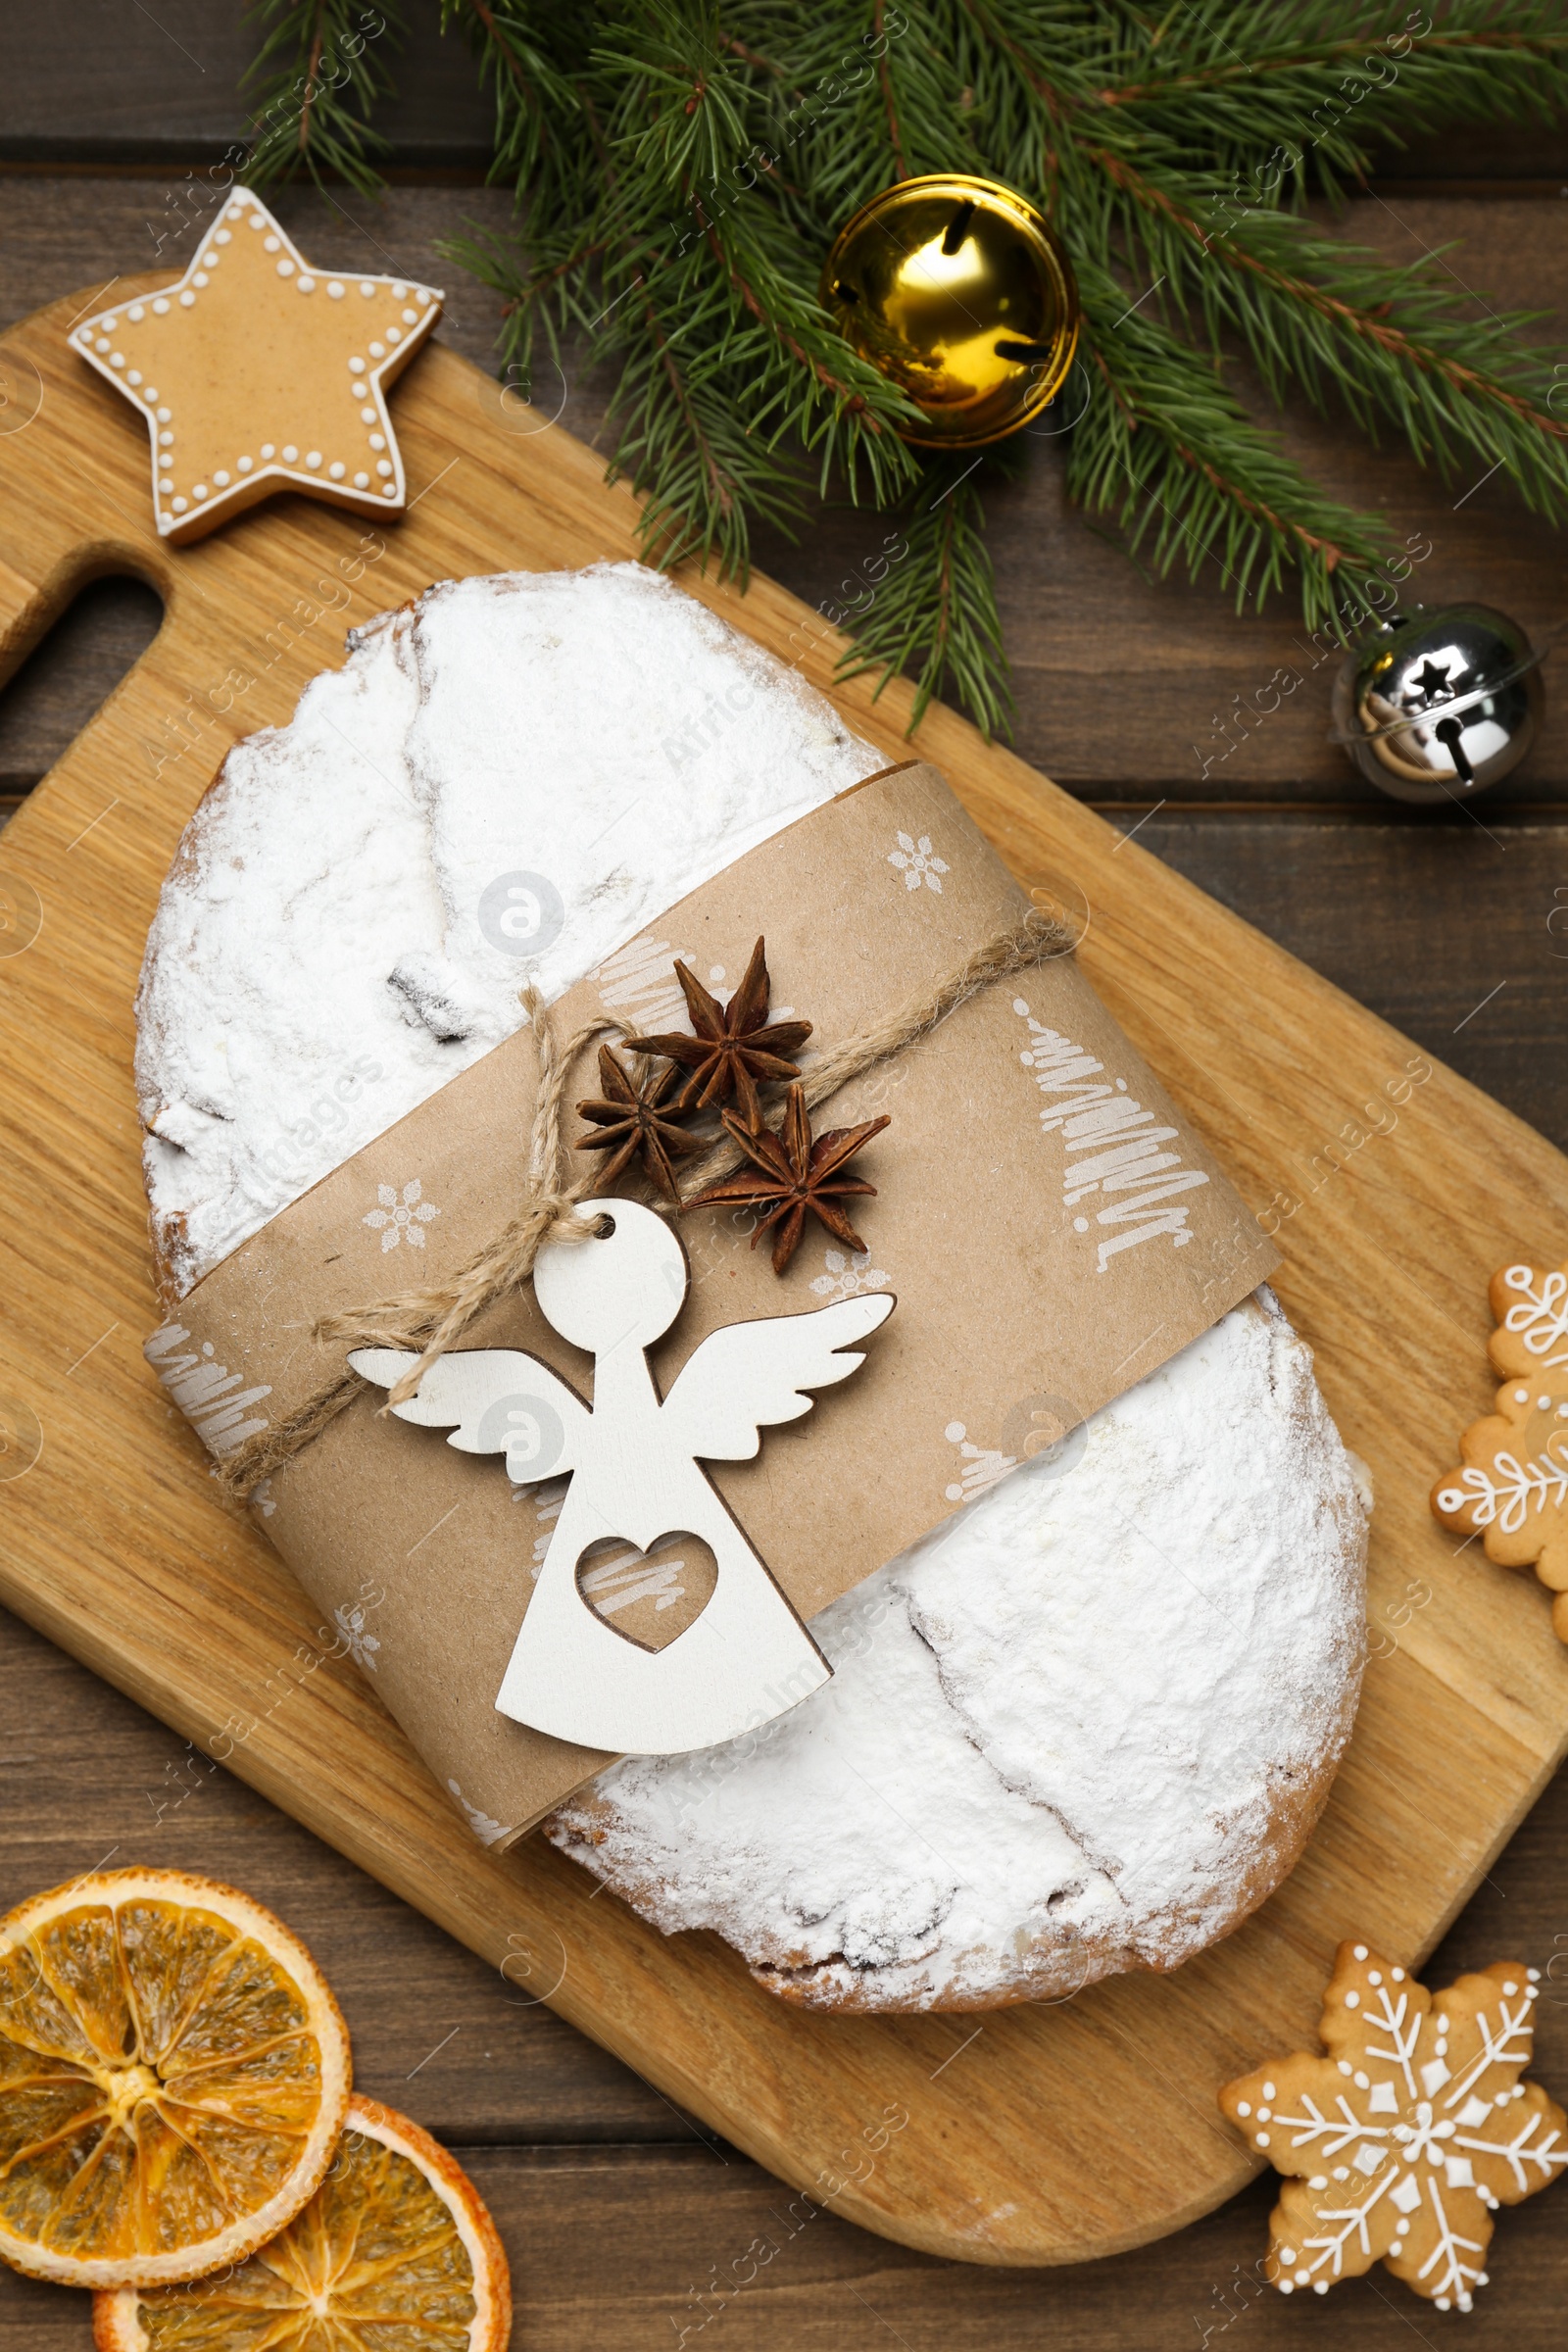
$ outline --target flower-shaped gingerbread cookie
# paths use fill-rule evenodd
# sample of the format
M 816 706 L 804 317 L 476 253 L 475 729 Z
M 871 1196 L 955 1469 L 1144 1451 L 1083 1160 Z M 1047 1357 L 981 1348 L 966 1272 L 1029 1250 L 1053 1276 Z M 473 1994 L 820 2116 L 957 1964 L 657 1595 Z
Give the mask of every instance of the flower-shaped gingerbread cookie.
M 1436 1996 L 1363 1943 L 1340 1945 L 1319 2030 L 1326 2055 L 1291 2054 L 1226 2086 L 1219 2094 L 1222 2111 L 1287 2180 L 1273 2214 L 1263 2275 L 1285 2294 L 1309 2287 L 1321 2294 L 1340 2278 L 1365 2274 L 1377 2260 L 1440 2309 L 1471 2309 L 1474 2288 L 1487 2283 L 1486 2255 L 1496 2210 L 1549 2184 L 1568 2164 L 1568 2117 L 1538 2085 L 1519 2081 L 1531 2062 L 1538 1972 L 1507 1962 L 1465 1977 Z
M 1488 1347 L 1493 1365 L 1502 1378 L 1494 1414 L 1472 1425 L 1460 1438 L 1461 1466 L 1439 1479 L 1432 1492 L 1431 1507 L 1442 1524 L 1465 1535 L 1482 1534 L 1486 1555 L 1497 1564 L 1520 1569 L 1534 1566 L 1541 1581 L 1555 1593 L 1551 1622 L 1560 1639 L 1568 1642 L 1568 1267 L 1545 1271 L 1518 1262 L 1494 1275 L 1489 1296 L 1496 1326 Z

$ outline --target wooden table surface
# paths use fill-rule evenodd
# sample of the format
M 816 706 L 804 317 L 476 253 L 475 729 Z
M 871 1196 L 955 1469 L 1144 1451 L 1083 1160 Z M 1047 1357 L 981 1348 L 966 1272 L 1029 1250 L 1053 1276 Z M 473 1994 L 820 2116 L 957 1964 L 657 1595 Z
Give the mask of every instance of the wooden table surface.
M 705 2313 L 725 2352 L 902 2344 L 913 2352 L 1200 2345 L 1241 2324 L 1249 2345 L 1401 2346 L 1454 2326 L 1377 2272 L 1319 2305 L 1263 2294 L 1255 2276 L 1272 2190 L 1266 2180 L 1187 2232 L 1135 2254 L 1067 2272 L 997 2272 L 940 2263 L 861 2233 L 824 2212 L 789 2236 L 780 2185 L 669 2107 L 661 2095 L 172 1734 L 26 1629 L 0 1614 L 0 1907 L 104 1861 L 180 1866 L 231 1879 L 282 1911 L 327 1969 L 350 2021 L 361 2086 L 414 2115 L 463 2155 L 491 2203 L 513 2258 L 518 2352 L 612 2352 L 693 2341 Z M 1327 662 L 1261 721 L 1253 701 L 1304 634 L 1288 601 L 1236 617 L 1209 564 L 1197 583 L 1149 581 L 1064 505 L 1060 445 L 1046 435 L 990 512 L 1026 757 L 1568 1150 L 1568 1055 L 1562 1052 L 1568 895 L 1568 688 L 1548 662 L 1548 727 L 1528 764 L 1473 811 L 1410 812 L 1361 785 L 1327 739 Z M 233 89 L 251 47 L 236 7 L 208 0 L 0 0 L 0 326 L 64 292 L 182 256 L 180 186 L 244 129 Z M 505 220 L 507 200 L 482 186 L 489 118 L 464 48 L 434 37 L 430 0 L 399 69 L 405 98 L 383 118 L 394 144 L 394 183 L 383 203 L 298 190 L 277 199 L 290 230 L 327 267 L 386 266 L 449 286 L 445 338 L 489 362 L 498 305 L 437 258 L 435 244 L 469 220 Z M 1568 136 L 1488 131 L 1397 157 L 1347 213 L 1344 231 L 1403 260 L 1458 240 L 1446 265 L 1494 307 L 1568 312 Z M 1295 412 L 1285 429 L 1340 493 L 1384 510 L 1395 532 L 1432 548 L 1416 573 L 1426 601 L 1480 597 L 1541 634 L 1564 618 L 1564 545 L 1491 481 L 1442 482 L 1332 422 Z M 1544 1970 L 1537 2072 L 1568 2097 L 1568 1773 L 1526 1822 L 1432 1963 L 1429 1982 L 1507 1954 Z M 158 600 L 134 582 L 92 587 L 0 695 L 0 823 L 157 630 Z M 1468 2341 L 1525 2352 L 1560 2344 L 1568 2265 L 1568 2190 L 1503 2215 Z M 798 548 L 768 539 L 758 560 L 803 596 L 824 599 L 880 538 L 872 516 L 826 511 Z M 85 2299 L 0 2274 L 0 2352 L 75 2352 L 90 2341 Z M 696 2299 L 769 2231 L 781 2253 L 726 2304 Z M 571 378 L 561 421 L 593 440 L 607 387 Z

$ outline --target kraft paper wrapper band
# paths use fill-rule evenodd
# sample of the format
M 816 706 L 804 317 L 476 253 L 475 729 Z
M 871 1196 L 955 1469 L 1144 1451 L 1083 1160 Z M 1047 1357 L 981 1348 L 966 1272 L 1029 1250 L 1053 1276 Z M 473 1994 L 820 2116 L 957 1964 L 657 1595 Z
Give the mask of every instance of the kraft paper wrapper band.
M 1252 1215 L 1066 956 L 982 991 L 926 1038 L 839 1093 L 815 1114 L 819 1130 L 890 1113 L 893 1122 L 857 1162 L 879 1195 L 849 1205 L 898 1308 L 867 1344 L 864 1367 L 791 1425 L 766 1431 L 756 1462 L 710 1466 L 710 1476 L 802 1616 L 807 1620 L 958 1510 L 981 1486 L 1156 1369 L 1251 1292 L 1279 1261 Z M 494 1708 L 561 1488 L 512 1490 L 501 1458 L 460 1454 L 437 1433 L 377 1416 L 379 1394 L 360 1399 L 274 1477 L 261 1498 L 268 1533 L 482 1839 L 507 1844 L 612 1758 L 520 1727 Z M 682 955 L 699 974 L 742 971 L 757 936 L 765 935 L 775 1003 L 810 1017 L 818 1050 L 866 1030 L 1028 909 L 1029 903 L 934 768 L 918 763 L 873 778 L 741 857 L 566 993 L 552 1011 L 561 1036 L 606 1010 L 638 1031 L 687 1025 L 672 976 L 668 1004 L 650 1006 L 645 984 Z M 289 1206 L 203 1280 L 147 1348 L 172 1393 L 218 1450 L 291 1409 L 340 1367 L 341 1353 L 312 1340 L 312 1323 L 407 1286 L 440 1283 L 516 1210 L 537 1076 L 533 1039 L 521 1030 Z M 735 1221 L 701 1209 L 680 1220 L 694 1278 L 685 1310 L 652 1358 L 662 1395 L 701 1339 L 722 1323 L 822 1306 L 843 1269 L 813 1221 L 782 1282 Z M 528 1287 L 476 1321 L 463 1344 L 529 1348 L 591 1397 L 592 1364 L 546 1326 Z M 366 1214 L 417 1179 L 427 1209 L 422 1251 L 385 1252 Z M 904 835 L 943 863 L 915 888 L 892 858 Z M 592 1053 L 583 1055 L 567 1101 L 599 1090 Z M 628 969 L 644 978 L 636 1009 L 626 1007 Z

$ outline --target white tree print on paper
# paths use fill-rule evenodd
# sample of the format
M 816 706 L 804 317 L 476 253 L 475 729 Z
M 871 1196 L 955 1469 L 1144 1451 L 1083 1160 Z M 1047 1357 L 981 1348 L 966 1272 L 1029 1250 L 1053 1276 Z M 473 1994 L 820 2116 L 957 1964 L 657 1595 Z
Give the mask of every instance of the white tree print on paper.
M 849 1298 L 862 1291 L 877 1291 L 885 1288 L 889 1280 L 887 1272 L 870 1266 L 870 1250 L 858 1253 L 849 1253 L 830 1248 L 824 1251 L 825 1272 L 811 1280 L 809 1287 L 814 1294 L 825 1298 Z
M 383 1253 L 405 1243 L 421 1249 L 426 1245 L 422 1227 L 440 1214 L 439 1208 L 423 1200 L 420 1180 L 415 1179 L 403 1187 L 401 1200 L 395 1187 L 383 1184 L 377 1186 L 378 1206 L 364 1215 L 363 1224 L 380 1233 L 380 1244 Z
M 1016 1458 L 997 1448 L 982 1448 L 969 1440 L 965 1424 L 956 1420 L 947 1426 L 945 1434 L 948 1443 L 958 1446 L 959 1471 L 957 1480 L 945 1487 L 946 1499 L 955 1503 L 968 1502 L 997 1483 L 1016 1466 Z
M 144 1343 L 143 1352 L 172 1397 L 213 1454 L 220 1458 L 269 1426 L 268 1416 L 254 1409 L 272 1394 L 270 1385 L 242 1386 L 245 1375 L 218 1360 L 211 1341 L 195 1346 L 188 1331 L 175 1322 L 165 1325 Z
M 568 1481 L 563 1477 L 533 1487 L 517 1481 L 511 1481 L 511 1499 L 514 1504 L 530 1502 L 534 1507 L 536 1533 L 532 1548 L 530 1578 L 536 1583 L 541 1572 L 565 1496 Z
M 482 1845 L 491 1846 L 510 1834 L 508 1828 L 473 1804 L 465 1796 L 460 1784 L 455 1778 L 449 1778 L 447 1785 L 449 1791 L 463 1812 L 473 1835 Z
M 690 1009 L 672 970 L 676 960 L 696 965 L 697 951 L 662 940 L 635 942 L 612 955 L 593 976 L 605 1010 L 621 1016 L 626 1035 L 656 1030 L 691 1032 Z
M 922 835 L 916 839 L 901 829 L 897 836 L 899 847 L 889 855 L 888 862 L 901 871 L 907 891 L 917 891 L 923 885 L 940 896 L 942 889 L 940 877 L 951 869 L 934 852 L 931 838 Z
M 1476 2289 L 1488 2283 L 1485 2260 L 1496 2211 L 1549 2184 L 1568 2164 L 1568 2119 L 1539 2085 L 1519 2081 L 1531 2062 L 1539 1972 L 1500 1962 L 1434 1995 L 1365 1944 L 1343 1944 L 1325 1997 L 1320 2034 L 1327 2055 L 1292 2054 L 1225 2086 L 1219 2097 L 1223 2112 L 1287 2180 L 1273 2215 L 1264 2274 L 1284 2294 L 1308 2287 L 1322 2295 L 1338 2278 L 1364 2274 L 1378 2260 L 1439 2309 L 1469 2311 Z
M 1062 1202 L 1076 1233 L 1090 1235 L 1095 1227 L 1111 1229 L 1096 1245 L 1100 1274 L 1121 1253 L 1159 1238 L 1180 1250 L 1195 1238 L 1188 1225 L 1189 1205 L 1167 1205 L 1176 1197 L 1208 1186 L 1208 1173 L 1181 1165 L 1184 1144 L 1176 1127 L 1158 1123 L 1163 1114 L 1146 1108 L 1105 1066 L 1077 1044 L 1034 1016 L 1026 998 L 1013 999 L 1013 1012 L 1026 1023 L 1027 1039 L 1018 1057 L 1044 1099 L 1040 1119 L 1042 1136 L 1061 1138 Z

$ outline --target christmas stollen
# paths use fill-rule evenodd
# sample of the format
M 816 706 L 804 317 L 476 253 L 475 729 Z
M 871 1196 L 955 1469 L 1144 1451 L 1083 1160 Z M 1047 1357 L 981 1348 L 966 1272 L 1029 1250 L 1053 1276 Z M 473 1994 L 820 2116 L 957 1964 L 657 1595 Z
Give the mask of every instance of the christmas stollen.
M 954 2005 L 1038 1992 L 1110 1968 L 1170 1964 L 1224 1932 L 1290 1867 L 1348 1737 L 1359 1671 L 1364 1513 L 1307 1358 L 1266 1297 L 1212 1164 L 1069 968 L 988 994 L 883 1070 L 904 1157 L 887 1157 L 869 1231 L 906 1245 L 889 1270 L 844 1251 L 804 1246 L 786 1297 L 765 1298 L 766 1258 L 690 1216 L 695 1331 L 902 1288 L 873 1366 L 806 1425 L 768 1443 L 765 1487 L 714 1478 L 743 1525 L 766 1497 L 778 1523 L 760 1548 L 837 1670 L 836 1680 L 726 1749 L 629 1760 L 571 1798 L 551 1833 L 665 1926 L 719 1926 L 768 1982 L 800 1998 Z M 376 1297 L 362 1271 L 338 1268 L 355 1228 L 388 1273 L 486 1238 L 485 1109 L 510 1112 L 526 1041 L 519 976 L 574 1023 L 585 1001 L 629 1032 L 672 1028 L 676 917 L 702 942 L 727 946 L 733 988 L 752 941 L 738 930 L 756 901 L 777 909 L 791 990 L 823 1018 L 823 1042 L 880 1016 L 951 952 L 958 908 L 1006 884 L 986 878 L 955 805 L 919 775 L 864 782 L 883 765 L 825 705 L 675 589 L 637 568 L 446 584 L 352 643 L 341 673 L 317 681 L 289 728 L 252 739 L 228 762 L 189 829 L 152 931 L 140 1004 L 139 1075 L 159 1272 L 172 1314 L 150 1350 L 172 1390 L 220 1448 L 291 1402 L 299 1365 L 245 1387 L 244 1314 L 301 1267 L 328 1312 Z M 533 1780 L 510 1780 L 515 1731 L 492 1706 L 481 1618 L 526 1610 L 493 1569 L 532 1525 L 543 1556 L 567 1482 L 518 1488 L 488 1464 L 464 1497 L 458 1539 L 433 1543 L 417 1598 L 432 1611 L 441 1558 L 469 1560 L 445 1592 L 445 1633 L 399 1591 L 370 1627 L 329 1559 L 300 1572 L 363 1634 L 358 1652 L 406 1723 L 421 1645 L 459 1682 L 476 1644 L 484 1707 L 468 1707 L 464 1746 L 419 1737 L 478 1835 L 505 1839 L 599 1760 L 579 1746 Z M 447 1493 L 453 1458 L 438 1441 L 373 1418 L 343 1441 L 376 1455 L 387 1480 Z M 626 1626 L 682 1599 L 678 1562 L 608 1561 L 593 1605 Z M 339 1476 L 329 1432 L 256 1500 L 298 1567 L 301 1497 Z M 1169 1148 L 1156 1163 L 1137 1137 L 1062 1175 L 1063 1126 L 1087 1098 L 1117 1139 L 1155 1118 Z M 989 1072 L 1004 1049 L 1034 1105 L 1020 1141 L 957 1055 L 984 1036 Z M 358 1200 L 382 1148 L 417 1132 L 460 1153 L 431 1186 L 391 1167 Z M 863 892 L 872 855 L 919 936 L 868 907 L 863 970 L 841 904 Z M 968 1105 L 970 1197 L 948 1194 L 939 1124 L 944 1088 Z M 1092 1314 L 1056 1298 L 1079 1352 L 1051 1324 L 1054 1298 L 1072 1267 L 1115 1275 Z M 1117 1309 L 1175 1333 L 1108 1361 Z M 531 1291 L 505 1337 L 568 1371 L 535 1341 Z M 837 1461 L 834 1509 L 814 1491 L 810 1463 Z M 936 1303 L 956 1318 L 952 1362 L 942 1359 Z M 1044 1395 L 1042 1367 L 1072 1367 L 1067 1396 Z M 1023 1395 L 991 1358 L 1035 1367 Z M 212 1323 L 216 1300 L 239 1298 L 239 1323 Z

